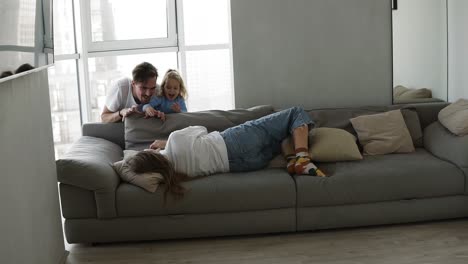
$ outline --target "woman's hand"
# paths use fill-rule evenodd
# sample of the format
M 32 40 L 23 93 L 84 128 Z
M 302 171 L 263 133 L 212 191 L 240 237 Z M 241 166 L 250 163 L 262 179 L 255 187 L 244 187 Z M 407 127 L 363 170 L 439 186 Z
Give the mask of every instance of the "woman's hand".
M 165 140 L 156 140 L 150 145 L 150 149 L 164 149 L 166 145 L 167 141 Z

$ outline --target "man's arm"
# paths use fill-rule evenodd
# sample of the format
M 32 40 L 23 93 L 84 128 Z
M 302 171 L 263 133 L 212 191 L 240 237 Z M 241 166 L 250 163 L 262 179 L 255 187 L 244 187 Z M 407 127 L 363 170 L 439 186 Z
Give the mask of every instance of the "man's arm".
M 118 122 L 123 121 L 124 118 L 134 113 L 137 113 L 142 114 L 138 109 L 138 105 L 133 105 L 133 106 L 129 108 L 125 108 L 115 112 L 110 111 L 105 105 L 102 113 L 101 118 L 102 122 L 107 123 Z
M 102 122 L 107 123 L 111 123 L 118 122 L 122 121 L 123 114 L 120 112 L 124 112 L 121 110 L 114 112 L 110 111 L 105 105 L 101 114 L 101 118 Z

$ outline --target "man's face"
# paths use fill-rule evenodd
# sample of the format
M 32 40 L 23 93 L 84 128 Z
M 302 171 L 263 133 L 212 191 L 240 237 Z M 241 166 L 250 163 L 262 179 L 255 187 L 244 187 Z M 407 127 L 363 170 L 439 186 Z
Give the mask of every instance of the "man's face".
M 144 104 L 149 103 L 151 97 L 155 94 L 156 90 L 156 81 L 157 79 L 158 78 L 154 77 L 149 79 L 144 82 L 136 82 L 132 81 L 133 92 L 133 96 L 140 101 L 140 103 Z

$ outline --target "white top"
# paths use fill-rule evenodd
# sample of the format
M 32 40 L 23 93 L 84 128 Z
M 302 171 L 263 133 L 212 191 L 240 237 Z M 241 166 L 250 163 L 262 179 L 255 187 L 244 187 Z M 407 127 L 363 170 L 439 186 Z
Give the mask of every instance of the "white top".
M 112 112 L 116 112 L 125 108 L 129 108 L 134 105 L 138 105 L 134 98 L 132 92 L 131 79 L 126 77 L 125 78 L 120 79 L 112 84 L 111 88 L 108 93 L 106 100 L 106 106 L 108 110 Z
M 175 131 L 170 134 L 165 147 L 160 153 L 167 157 L 174 166 L 176 171 L 186 174 L 192 177 L 230 171 L 227 150 L 224 140 L 218 131 L 208 133 L 206 127 L 200 126 L 188 126 L 190 127 Z

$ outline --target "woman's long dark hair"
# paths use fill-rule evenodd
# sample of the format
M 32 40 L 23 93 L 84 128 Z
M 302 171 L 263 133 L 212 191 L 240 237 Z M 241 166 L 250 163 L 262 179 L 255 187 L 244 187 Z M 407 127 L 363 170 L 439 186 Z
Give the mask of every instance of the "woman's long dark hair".
M 164 180 L 165 187 L 164 198 L 166 202 L 167 194 L 169 193 L 177 199 L 182 198 L 187 190 L 181 185 L 181 182 L 190 178 L 186 175 L 175 171 L 173 164 L 164 156 L 160 154 L 153 151 L 140 151 L 135 155 L 128 159 L 126 162 L 129 166 L 131 170 L 137 173 L 141 173 L 154 172 L 159 173 L 163 176 Z

